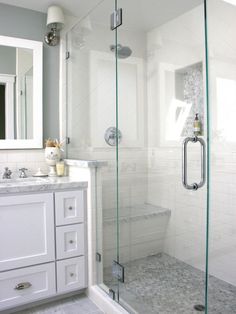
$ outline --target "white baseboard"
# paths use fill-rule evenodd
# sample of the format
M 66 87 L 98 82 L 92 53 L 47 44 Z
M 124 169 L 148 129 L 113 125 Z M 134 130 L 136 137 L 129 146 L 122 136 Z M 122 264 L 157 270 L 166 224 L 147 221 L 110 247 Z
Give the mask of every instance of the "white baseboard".
M 129 314 L 126 310 L 117 303 L 110 298 L 102 289 L 97 286 L 92 286 L 87 290 L 87 294 L 90 299 L 106 314 Z

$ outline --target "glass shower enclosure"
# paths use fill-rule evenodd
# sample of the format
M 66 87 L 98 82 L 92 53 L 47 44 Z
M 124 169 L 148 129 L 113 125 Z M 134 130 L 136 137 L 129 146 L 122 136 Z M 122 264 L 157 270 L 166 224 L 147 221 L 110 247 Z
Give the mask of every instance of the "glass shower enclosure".
M 67 47 L 71 55 L 67 62 L 67 135 L 70 139 L 67 149 L 67 158 L 98 160 L 106 160 L 106 166 L 102 168 L 101 187 L 98 192 L 102 205 L 97 212 L 97 284 L 115 300 L 131 313 L 219 313 L 236 314 L 236 283 L 234 266 L 236 242 L 235 205 L 236 201 L 234 193 L 235 181 L 235 129 L 235 62 L 236 49 L 232 27 L 236 19 L 236 7 L 232 4 L 233 0 L 181 0 L 177 1 L 163 0 L 104 0 L 67 33 Z

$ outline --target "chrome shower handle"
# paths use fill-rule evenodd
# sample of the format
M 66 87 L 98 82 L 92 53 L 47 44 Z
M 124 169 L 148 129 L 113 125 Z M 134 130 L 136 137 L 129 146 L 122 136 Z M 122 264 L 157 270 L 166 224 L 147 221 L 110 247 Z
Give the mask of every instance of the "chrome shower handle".
M 198 138 L 196 139 L 200 142 L 201 146 L 201 180 L 198 185 L 198 189 L 199 188 L 203 187 L 206 181 L 206 146 L 205 142 L 203 138 Z
M 206 146 L 205 141 L 201 138 L 200 138 L 196 136 L 194 137 L 188 137 L 183 141 L 182 152 L 182 182 L 184 187 L 189 190 L 196 190 L 204 186 L 206 179 Z M 187 175 L 187 146 L 189 142 L 195 143 L 199 142 L 201 145 L 201 181 L 198 183 L 188 184 Z

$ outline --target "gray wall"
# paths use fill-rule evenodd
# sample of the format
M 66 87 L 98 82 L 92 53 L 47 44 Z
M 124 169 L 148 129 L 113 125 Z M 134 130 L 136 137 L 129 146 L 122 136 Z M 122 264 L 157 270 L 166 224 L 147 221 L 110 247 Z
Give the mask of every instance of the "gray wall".
M 16 73 L 16 48 L 12 47 L 2 46 L 0 46 L 0 74 L 8 74 L 15 75 Z
M 43 113 L 44 111 L 43 118 L 44 139 L 49 137 L 54 138 L 59 138 L 59 46 L 53 47 L 49 47 L 44 44 L 43 53 Z M 43 41 L 44 35 L 46 31 L 46 14 L 45 14 L 31 10 L 21 8 L 7 5 L 0 3 L 0 35 L 16 37 L 40 41 Z

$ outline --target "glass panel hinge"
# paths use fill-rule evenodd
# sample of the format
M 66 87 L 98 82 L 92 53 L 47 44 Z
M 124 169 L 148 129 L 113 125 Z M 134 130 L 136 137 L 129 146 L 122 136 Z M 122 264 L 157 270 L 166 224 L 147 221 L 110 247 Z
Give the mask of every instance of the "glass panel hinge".
M 70 57 L 70 52 L 68 51 L 66 51 L 66 59 L 67 61 Z
M 111 30 L 115 30 L 117 28 L 122 25 L 122 9 L 120 8 L 118 9 L 111 14 Z
M 96 255 L 96 260 L 97 262 L 101 262 L 102 256 L 101 258 L 101 254 L 97 252 Z
M 115 291 L 111 289 L 109 289 L 109 295 L 114 301 L 115 299 Z
M 112 276 L 117 279 L 121 282 L 124 283 L 124 266 L 123 266 L 116 261 L 113 261 L 112 266 Z

